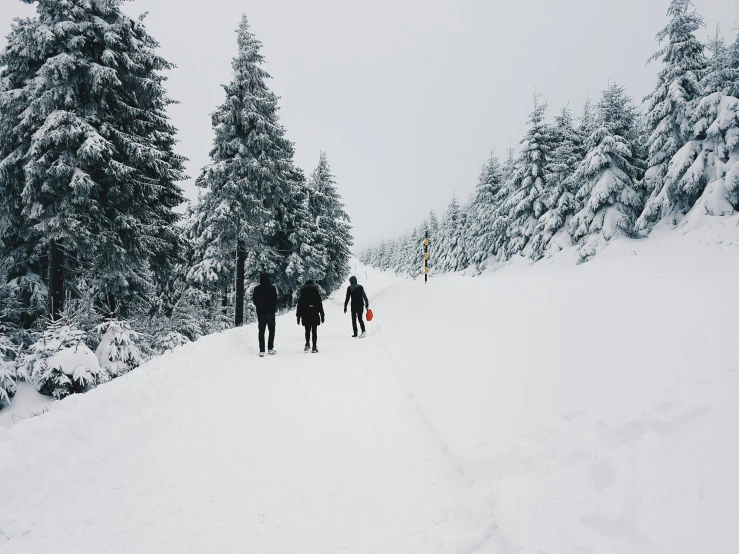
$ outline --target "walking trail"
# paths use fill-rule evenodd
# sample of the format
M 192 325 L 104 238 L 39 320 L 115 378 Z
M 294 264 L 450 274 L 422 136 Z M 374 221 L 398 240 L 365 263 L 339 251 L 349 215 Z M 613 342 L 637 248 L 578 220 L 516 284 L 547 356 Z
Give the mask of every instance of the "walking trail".
M 2 478 L 31 485 L 16 490 L 10 482 L 0 511 L 0 551 L 10 554 L 44 552 L 209 552 L 422 553 L 475 552 L 495 529 L 481 499 L 475 498 L 461 471 L 412 400 L 387 353 L 381 330 L 370 323 L 367 339 L 351 339 L 350 316 L 344 315 L 341 294 L 325 303 L 326 323 L 319 328 L 319 354 L 303 354 L 303 331 L 291 313 L 277 319 L 277 355 L 259 359 L 254 325 L 201 339 L 89 393 L 56 404 L 50 413 L 18 425 L 12 434 L 0 429 L 0 449 L 4 450 Z

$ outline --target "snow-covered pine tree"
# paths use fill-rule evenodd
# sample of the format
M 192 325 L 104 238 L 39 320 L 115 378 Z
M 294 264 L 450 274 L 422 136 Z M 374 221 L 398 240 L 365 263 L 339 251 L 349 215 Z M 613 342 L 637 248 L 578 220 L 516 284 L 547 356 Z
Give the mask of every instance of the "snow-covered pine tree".
M 470 223 L 469 214 L 472 203 L 472 195 L 467 202 L 460 207 L 459 218 L 459 225 L 457 229 L 456 242 L 452 251 L 452 258 L 455 262 L 456 267 L 455 271 L 461 271 L 469 267 L 470 263 L 469 259 L 470 255 L 469 241 L 470 227 Z
M 593 103 L 589 95 L 585 100 L 585 104 L 583 104 L 582 111 L 577 127 L 578 132 L 584 141 L 588 139 L 595 129 L 596 121 L 595 108 L 593 108 Z
M 156 355 L 161 355 L 178 347 L 189 343 L 190 341 L 186 336 L 175 331 L 157 335 L 152 345 L 153 350 Z
M 45 314 L 48 297 L 48 290 L 40 275 L 28 271 L 24 274 L 11 278 L 12 274 L 16 272 L 14 257 L 0 259 L 0 324 L 1 334 L 11 338 L 16 344 L 20 344 L 28 339 L 28 330 L 39 317 Z
M 675 210 L 685 214 L 691 207 L 694 200 L 679 193 L 669 174 L 670 163 L 678 152 L 691 138 L 691 115 L 695 100 L 700 96 L 700 80 L 706 66 L 703 45 L 694 34 L 703 24 L 703 20 L 695 11 L 690 0 L 672 0 L 667 13 L 670 20 L 666 27 L 657 34 L 657 40 L 665 45 L 651 57 L 650 61 L 661 60 L 665 66 L 659 74 L 656 89 L 646 98 L 647 122 L 650 133 L 647 143 L 648 151 L 648 167 L 643 184 L 649 196 L 643 211 L 636 223 L 637 230 L 646 229 L 659 220 L 668 216 Z
M 428 265 L 430 273 L 435 263 L 435 255 L 436 241 L 437 241 L 440 223 L 436 214 L 433 210 L 431 210 L 427 219 L 429 238 L 429 245 L 428 249 L 429 255 L 429 261 Z
M 293 166 L 284 183 L 285 188 L 276 205 L 269 233 L 263 236 L 264 247 L 255 258 L 257 264 L 250 264 L 250 267 L 261 267 L 274 276 L 274 283 L 279 291 L 284 291 L 283 302 L 290 305 L 297 301 L 300 288 L 305 280 L 311 278 L 310 271 L 314 280 L 322 280 L 327 266 L 327 253 L 320 238 L 321 231 L 311 215 L 308 202 L 309 194 L 307 183 L 301 170 Z M 253 275 L 256 281 L 257 271 Z
M 439 221 L 437 216 L 433 210 L 431 210 L 427 219 L 428 229 L 430 238 L 435 237 L 436 233 L 438 233 L 439 225 Z
M 523 147 L 508 185 L 507 197 L 503 209 L 506 216 L 506 243 L 504 255 L 508 258 L 524 250 L 533 235 L 538 220 L 544 212 L 544 202 L 549 172 L 547 168 L 552 148 L 552 137 L 551 128 L 545 123 L 544 118 L 548 105 L 540 101 L 541 95 L 534 94 L 534 108 L 529 117 L 529 127 L 521 143 Z
M 551 130 L 544 120 L 548 105 L 540 101 L 540 95 L 534 94 L 534 108 L 529 117 L 528 122 L 529 126 L 525 136 L 521 141 L 522 149 L 510 180 L 507 184 L 507 197 L 503 206 L 506 222 L 506 240 L 504 256 L 508 258 L 524 250 L 533 233 L 539 219 L 543 213 L 548 176 L 547 166 L 551 152 L 552 143 Z
M 397 274 L 415 277 L 415 264 L 412 257 L 416 247 L 416 239 L 419 234 L 418 227 L 404 234 L 399 241 L 396 253 L 395 264 Z
M 416 240 L 419 235 L 418 227 L 406 233 L 400 238 L 396 252 L 394 262 L 392 265 L 397 275 L 401 275 L 415 277 L 415 263 L 413 256 L 416 246 Z
M 15 362 L 10 359 L 14 348 L 9 338 L 4 333 L 5 329 L 0 323 L 0 409 L 9 404 L 17 389 L 16 380 Z
M 187 284 L 210 295 L 210 311 L 214 314 L 226 311 L 228 294 L 235 275 L 236 257 L 234 240 L 236 232 L 234 224 L 233 233 L 228 233 L 228 224 L 230 220 L 230 208 L 226 205 L 216 205 L 217 196 L 206 192 L 199 197 L 195 205 L 191 207 L 184 227 L 184 231 L 189 243 L 188 262 L 186 277 Z M 234 319 L 222 322 L 227 326 L 232 325 Z
M 635 128 L 637 114 L 630 97 L 626 93 L 623 87 L 614 84 L 605 91 L 597 108 L 596 129 L 587 141 L 588 153 L 579 165 L 571 179 L 580 186 L 576 196 L 580 208 L 570 221 L 569 230 L 572 238 L 580 243 L 580 256 L 582 261 L 589 259 L 608 241 L 619 235 L 629 236 L 633 234 L 634 222 L 641 207 L 641 198 L 637 190 L 644 163 L 635 154 L 635 144 L 638 140 Z
M 460 205 L 454 195 L 449 205 L 443 216 L 437 241 L 435 269 L 437 273 L 446 273 L 458 270 L 458 260 L 456 259 L 459 249 L 458 242 L 460 238 L 460 228 L 461 224 L 460 211 Z
M 416 228 L 412 238 L 412 241 L 408 255 L 409 264 L 408 275 L 414 279 L 423 275 L 424 261 L 424 249 L 425 235 L 428 224 L 427 219 L 421 222 L 420 226 Z
M 384 240 L 383 242 L 374 247 L 369 247 L 365 248 L 358 253 L 358 258 L 360 262 L 366 265 L 373 267 L 379 267 L 378 261 L 379 251 L 381 247 L 385 244 Z
M 309 210 L 312 218 L 323 241 L 326 258 L 326 264 L 323 278 L 317 281 L 324 290 L 331 292 L 337 289 L 348 276 L 351 253 L 350 249 L 353 243 L 350 220 L 336 186 L 336 180 L 331 171 L 325 152 L 321 152 L 318 165 L 312 174 L 308 183 L 309 203 Z
M 100 342 L 95 352 L 103 372 L 105 379 L 114 378 L 129 372 L 142 364 L 144 360 L 137 343 L 140 339 L 139 334 L 132 329 L 129 322 L 122 320 L 109 319 L 98 326 L 96 330 L 100 338 Z
M 365 264 L 374 267 L 380 268 L 387 258 L 387 241 L 384 241 L 374 247 L 370 247 L 365 250 L 363 255 L 360 255 L 360 261 Z
M 565 106 L 556 118 L 553 128 L 553 149 L 548 167 L 549 173 L 549 180 L 544 200 L 545 212 L 539 219 L 528 250 L 529 256 L 536 261 L 544 256 L 552 245 L 553 238 L 562 230 L 565 235 L 569 217 L 574 213 L 576 206 L 575 196 L 578 187 L 572 177 L 578 166 L 585 156 L 584 137 L 576 126 L 570 110 Z M 559 249 L 570 241 L 568 235 L 556 241 Z M 585 110 L 590 120 L 589 105 Z
M 691 206 L 695 215 L 731 215 L 739 205 L 739 97 L 739 69 L 733 67 L 731 53 L 717 31 L 716 37 L 709 44 L 711 56 L 700 84 L 702 96 L 695 102 L 691 115 L 692 137 L 677 153 L 671 161 L 667 176 L 671 185 L 670 191 L 671 197 L 680 199 L 678 206 L 680 215 Z
M 468 239 L 469 263 L 478 265 L 485 261 L 490 255 L 494 254 L 494 246 L 493 233 L 498 207 L 499 195 L 504 179 L 503 170 L 495 153 L 492 150 L 487 160 L 481 169 L 474 195 L 469 208 L 468 219 Z
M 374 266 L 386 271 L 391 270 L 397 273 L 398 271 L 398 261 L 401 255 L 401 247 L 402 237 L 398 237 L 394 239 L 384 241 L 376 251 L 376 255 L 375 257 L 379 264 Z
M 68 280 L 82 273 L 95 287 L 102 302 L 123 312 L 135 299 L 145 297 L 151 285 L 153 265 L 171 254 L 168 229 L 178 218 L 172 209 L 184 199 L 176 181 L 183 180 L 183 158 L 173 153 L 175 131 L 165 114 L 170 101 L 164 89 L 162 72 L 173 67 L 156 53 L 158 44 L 146 31 L 142 19 L 134 20 L 121 13 L 119 0 L 92 1 L 86 0 L 23 0 L 36 5 L 37 18 L 17 20 L 0 57 L 0 119 L 7 122 L 0 127 L 3 158 L 0 162 L 0 186 L 14 216 L 24 218 L 8 241 L 6 225 L 3 242 L 30 254 L 33 271 L 50 274 L 50 295 L 55 316 L 62 311 Z
M 494 213 L 492 230 L 490 236 L 490 245 L 489 256 L 498 259 L 504 259 L 506 249 L 510 219 L 510 215 L 507 208 L 509 199 L 512 192 L 514 183 L 513 178 L 516 168 L 517 157 L 515 149 L 509 145 L 507 156 L 502 168 L 502 184 L 493 202 L 496 208 Z
M 72 394 L 83 392 L 108 379 L 100 367 L 98 359 L 84 342 L 85 332 L 79 329 L 65 311 L 57 320 L 50 322 L 46 329 L 38 334 L 36 341 L 19 357 L 17 371 L 33 383 L 41 394 L 52 396 L 57 399 L 61 399 Z
M 411 232 L 406 232 L 398 237 L 394 240 L 388 242 L 388 252 L 389 254 L 386 269 L 391 270 L 397 275 L 405 274 L 406 265 L 408 265 L 407 260 L 407 255 L 409 251 L 409 244 L 411 240 Z
M 310 220 L 307 210 L 304 177 L 293 165 L 293 145 L 286 137 L 278 116 L 278 97 L 265 85 L 269 75 L 262 67 L 261 43 L 250 31 L 247 17 L 243 16 L 238 29 L 238 53 L 232 63 L 234 75 L 232 82 L 224 87 L 227 100 L 211 115 L 215 135 L 210 164 L 204 169 L 196 183 L 207 190 L 198 205 L 194 235 L 198 260 L 188 276 L 195 281 L 209 281 L 223 288 L 236 274 L 237 324 L 243 320 L 243 302 L 246 279 L 254 281 L 262 270 L 292 282 L 303 272 L 302 261 L 297 253 L 300 230 Z M 295 210 L 304 212 L 297 219 Z

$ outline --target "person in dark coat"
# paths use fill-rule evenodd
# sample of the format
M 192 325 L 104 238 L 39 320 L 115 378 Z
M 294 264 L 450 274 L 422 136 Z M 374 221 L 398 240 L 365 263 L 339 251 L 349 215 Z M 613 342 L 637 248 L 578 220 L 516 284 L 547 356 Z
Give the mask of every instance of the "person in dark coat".
M 310 351 L 310 340 L 312 337 L 312 353 L 318 353 L 317 344 L 317 329 L 320 324 L 325 322 L 325 315 L 321 297 L 318 288 L 312 280 L 308 280 L 301 289 L 296 312 L 298 326 L 302 323 L 305 328 L 305 352 Z
M 269 328 L 268 348 L 268 352 L 271 356 L 277 353 L 274 349 L 274 340 L 276 323 L 275 317 L 277 306 L 277 292 L 275 288 L 271 283 L 267 274 L 263 273 L 260 276 L 260 284 L 254 288 L 252 300 L 257 312 L 258 321 L 259 339 L 260 357 L 263 357 L 265 352 L 265 329 Z
M 358 336 L 357 321 L 358 319 L 361 329 L 361 334 L 358 338 L 363 338 L 366 336 L 365 325 L 363 318 L 365 307 L 369 309 L 369 304 L 367 296 L 362 285 L 359 285 L 355 276 L 350 277 L 350 285 L 347 290 L 344 308 L 344 313 L 347 313 L 347 306 L 351 303 L 352 322 L 354 337 Z

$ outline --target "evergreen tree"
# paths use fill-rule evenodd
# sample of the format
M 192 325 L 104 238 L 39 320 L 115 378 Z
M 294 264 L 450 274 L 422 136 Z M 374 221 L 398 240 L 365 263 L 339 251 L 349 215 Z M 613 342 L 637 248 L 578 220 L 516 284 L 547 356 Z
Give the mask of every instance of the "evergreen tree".
M 438 232 L 439 226 L 439 222 L 435 212 L 431 210 L 427 219 L 428 225 L 428 229 L 430 237 L 435 237 Z
M 114 378 L 129 372 L 143 363 L 143 357 L 137 343 L 140 339 L 139 334 L 133 330 L 128 322 L 116 320 L 107 320 L 96 328 L 100 341 L 95 353 L 105 375 Z
M 694 100 L 700 95 L 700 81 L 705 68 L 704 47 L 694 34 L 703 24 L 703 20 L 692 8 L 691 0 L 672 0 L 668 10 L 669 24 L 656 35 L 660 43 L 666 42 L 665 46 L 651 57 L 650 61 L 661 60 L 665 66 L 659 74 L 656 88 L 647 98 L 647 123 L 651 133 L 647 141 L 648 153 L 648 169 L 644 181 L 645 189 L 650 195 L 643 212 L 636 223 L 637 229 L 641 230 L 672 213 L 676 209 L 683 214 L 692 207 L 691 199 L 679 193 L 669 174 L 670 162 L 691 137 L 691 114 Z
M 736 36 L 735 40 L 729 49 L 729 54 L 730 64 L 731 68 L 735 70 L 739 70 L 739 27 L 736 31 Z M 739 97 L 739 91 L 734 90 L 732 93 L 735 96 Z
M 262 236 L 265 246 L 255 258 L 256 263 L 249 267 L 262 268 L 275 277 L 274 284 L 283 293 L 282 304 L 292 305 L 297 299 L 301 285 L 307 279 L 312 277 L 317 280 L 323 280 L 325 275 L 326 261 L 326 253 L 320 238 L 321 233 L 310 213 L 308 202 L 309 193 L 305 179 L 301 171 L 293 167 L 285 182 L 285 193 L 278 198 L 270 231 Z M 252 277 L 256 281 L 257 272 Z
M 492 230 L 490 237 L 489 255 L 498 258 L 505 258 L 505 253 L 507 244 L 510 221 L 510 214 L 508 208 L 508 201 L 512 193 L 514 184 L 513 176 L 516 169 L 516 153 L 513 147 L 509 146 L 507 157 L 502 167 L 502 184 L 496 196 L 493 201 L 495 208 Z
M 37 339 L 18 360 L 18 372 L 32 382 L 41 394 L 52 396 L 56 399 L 61 399 L 72 394 L 84 392 L 98 383 L 109 380 L 109 376 L 101 369 L 97 357 L 84 342 L 85 334 L 69 316 L 66 310 L 56 321 L 51 322 L 46 329 L 37 335 Z
M 184 200 L 176 181 L 183 180 L 183 158 L 173 153 L 175 131 L 165 114 L 170 101 L 163 87 L 165 79 L 160 73 L 173 67 L 156 53 L 158 44 L 147 32 L 141 19 L 134 21 L 120 12 L 120 0 L 97 1 L 81 0 L 25 0 L 36 4 L 38 18 L 17 20 L 0 57 L 0 108 L 1 132 L 0 189 L 8 202 L 1 217 L 2 247 L 22 252 L 21 258 L 30 260 L 31 270 L 50 274 L 50 296 L 55 317 L 62 311 L 66 292 L 74 288 L 74 280 L 83 275 L 110 309 L 125 312 L 131 303 L 148 295 L 158 265 L 173 255 L 170 227 L 178 220 L 173 208 Z M 9 228 L 7 224 L 20 221 L 24 224 Z
M 460 212 L 460 207 L 455 195 L 452 199 L 443 217 L 440 227 L 437 243 L 435 268 L 438 273 L 444 273 L 458 270 L 458 263 L 457 256 L 459 252 L 460 228 L 462 222 Z
M 551 153 L 552 139 L 550 129 L 544 122 L 547 104 L 540 102 L 540 95 L 534 95 L 534 108 L 528 119 L 529 127 L 525 136 L 521 143 L 523 148 L 507 187 L 507 197 L 503 205 L 505 215 L 506 233 L 505 257 L 510 257 L 524 249 L 532 236 L 538 220 L 544 212 L 544 196 L 546 192 L 548 176 L 547 166 Z
M 468 235 L 470 259 L 470 263 L 479 265 L 493 253 L 493 233 L 498 207 L 498 195 L 502 187 L 504 177 L 502 168 L 497 157 L 492 151 L 488 159 L 481 169 L 473 199 L 470 205 L 468 217 Z
M 429 243 L 428 248 L 429 259 L 428 262 L 429 274 L 432 274 L 432 270 L 435 266 L 436 260 L 436 241 L 438 240 L 439 228 L 440 224 L 435 212 L 431 210 L 427 219 Z
M 588 96 L 583 107 L 582 113 L 580 117 L 577 129 L 583 141 L 587 140 L 595 129 L 596 125 L 596 116 L 592 101 L 589 96 Z
M 572 177 L 579 164 L 585 156 L 584 138 L 576 127 L 571 112 L 567 107 L 563 107 L 562 111 L 555 119 L 553 130 L 554 147 L 551 154 L 551 159 L 548 166 L 549 174 L 548 186 L 544 199 L 545 211 L 538 221 L 529 249 L 529 255 L 534 259 L 540 259 L 550 247 L 551 242 L 560 230 L 565 229 L 569 218 L 575 212 L 577 185 Z M 583 119 L 587 118 L 587 125 L 590 125 L 590 107 L 586 105 L 586 110 Z
M 456 266 L 455 271 L 460 271 L 466 269 L 470 264 L 470 256 L 471 250 L 469 245 L 470 229 L 471 222 L 469 216 L 472 203 L 472 197 L 460 208 L 459 219 L 459 225 L 457 229 L 457 235 L 455 245 L 452 251 L 452 257 Z
M 336 182 L 329 165 L 326 154 L 321 152 L 318 165 L 311 176 L 308 184 L 309 190 L 309 211 L 317 229 L 318 236 L 316 242 L 322 243 L 325 253 L 324 276 L 316 281 L 325 290 L 330 292 L 336 290 L 343 282 L 349 273 L 349 262 L 351 255 L 350 249 L 353 243 L 350 220 L 336 187 Z
M 706 71 L 700 84 L 702 96 L 696 101 L 691 116 L 692 137 L 672 159 L 668 173 L 671 197 L 680 199 L 680 214 L 692 207 L 697 214 L 726 215 L 733 213 L 739 204 L 739 97 L 739 68 L 734 68 L 730 52 L 718 33 L 708 46 L 711 54 Z
M 304 193 L 295 198 L 302 176 L 293 166 L 293 147 L 278 120 L 278 97 L 265 85 L 269 75 L 262 67 L 261 42 L 250 32 L 248 21 L 244 15 L 238 29 L 238 53 L 232 64 L 234 75 L 232 82 L 224 87 L 227 100 L 211 115 L 215 136 L 210 162 L 197 180 L 198 185 L 207 189 L 198 206 L 193 230 L 197 262 L 188 275 L 193 281 L 208 282 L 222 292 L 236 273 L 236 320 L 239 325 L 243 320 L 243 302 L 246 277 L 254 281 L 262 269 L 278 276 L 278 271 L 290 269 L 292 276 L 302 271 L 294 258 L 285 263 L 293 246 L 290 242 L 295 233 L 289 207 L 301 206 L 308 220 Z
M 9 338 L 3 334 L 0 334 L 0 409 L 9 404 L 17 389 L 16 378 L 15 363 L 9 359 L 13 350 L 13 346 Z M 0 333 L 4 332 L 4 328 L 0 326 Z
M 634 144 L 638 139 L 635 127 L 637 114 L 632 102 L 621 86 L 613 85 L 604 92 L 598 107 L 598 113 L 595 130 L 587 142 L 589 149 L 588 153 L 571 178 L 580 185 L 577 198 L 580 208 L 570 222 L 570 232 L 574 240 L 580 242 L 580 259 L 587 260 L 606 242 L 619 235 L 632 236 L 634 222 L 641 206 L 641 199 L 637 189 L 642 170 L 643 162 L 636 157 Z
M 421 227 L 417 227 L 404 236 L 399 248 L 396 268 L 396 272 L 415 279 L 421 270 L 422 262 L 419 264 L 418 248 L 422 243 L 425 232 Z

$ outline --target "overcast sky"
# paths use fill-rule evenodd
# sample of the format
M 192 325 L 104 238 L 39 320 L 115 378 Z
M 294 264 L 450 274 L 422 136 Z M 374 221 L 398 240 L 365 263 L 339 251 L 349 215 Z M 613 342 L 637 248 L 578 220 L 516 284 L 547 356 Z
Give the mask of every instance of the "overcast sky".
M 161 43 L 163 56 L 179 68 L 170 74 L 169 93 L 182 103 L 170 110 L 179 132 L 180 152 L 189 158 L 188 172 L 193 180 L 207 160 L 212 138 L 209 114 L 224 100 L 221 85 L 231 79 L 230 61 L 236 52 L 236 28 L 243 12 L 248 15 L 253 31 L 263 43 L 272 87 L 281 98 L 281 118 L 290 139 L 296 144 L 296 161 L 308 174 L 317 163 L 320 150 L 326 150 L 353 222 L 359 247 L 412 228 L 433 208 L 440 216 L 454 192 L 463 201 L 474 188 L 479 170 L 493 144 L 502 157 L 509 143 L 519 143 L 535 88 L 550 104 L 550 115 L 564 103 L 578 112 L 587 95 L 596 98 L 609 82 L 623 84 L 639 100 L 654 87 L 658 65 L 644 63 L 657 47 L 653 36 L 665 25 L 668 0 L 286 0 L 132 0 L 123 9 L 132 15 L 150 11 L 147 24 L 151 34 Z M 739 24 L 738 0 L 694 0 L 707 25 L 699 34 L 705 39 L 720 23 L 726 36 Z M 0 0 L 0 34 L 7 35 L 12 17 L 34 14 L 34 8 L 15 0 Z M 188 196 L 195 199 L 197 191 L 191 181 L 184 185 Z

